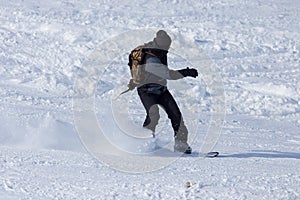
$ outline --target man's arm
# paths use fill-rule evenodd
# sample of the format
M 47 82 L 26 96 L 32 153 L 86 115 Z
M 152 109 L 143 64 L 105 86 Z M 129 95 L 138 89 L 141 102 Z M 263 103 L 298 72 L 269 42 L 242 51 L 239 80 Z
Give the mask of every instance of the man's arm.
M 170 80 L 175 80 L 183 78 L 189 76 L 195 78 L 198 76 L 198 72 L 196 69 L 192 68 L 191 69 L 189 68 L 178 70 L 170 70 L 167 65 L 162 64 L 159 58 L 155 57 L 151 57 L 146 60 L 145 68 L 145 72 L 146 71 L 155 75 L 162 78 Z

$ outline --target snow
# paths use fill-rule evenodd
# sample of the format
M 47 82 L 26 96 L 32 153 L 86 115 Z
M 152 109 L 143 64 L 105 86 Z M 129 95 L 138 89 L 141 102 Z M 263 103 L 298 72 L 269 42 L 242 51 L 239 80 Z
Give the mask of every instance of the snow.
M 202 1 L 162 0 L 158 1 L 94 1 L 54 0 L 50 2 L 22 1 L 1 1 L 0 13 L 0 199 L 300 199 L 300 174 L 300 44 L 300 2 L 287 0 L 245 1 L 230 0 Z M 125 90 L 129 75 L 127 64 L 128 52 L 138 44 L 149 41 L 159 29 L 167 29 L 173 40 L 169 61 L 170 68 L 198 67 L 199 77 L 169 82 L 169 87 L 181 109 L 190 134 L 189 141 L 196 153 L 191 156 L 182 156 L 171 152 L 173 141 L 170 123 L 162 109 L 160 123 L 157 129 L 157 139 L 152 139 L 150 133 L 140 128 L 145 114 L 136 92 L 130 92 L 118 97 L 119 93 Z M 211 159 L 201 157 L 201 153 L 212 148 L 220 153 L 219 157 Z M 157 146 L 166 146 L 160 151 L 152 152 Z M 114 59 L 108 63 L 104 63 L 111 55 Z M 192 187 L 185 187 L 189 181 Z M 109 146 L 111 141 L 115 146 Z M 123 130 L 127 135 L 122 135 Z

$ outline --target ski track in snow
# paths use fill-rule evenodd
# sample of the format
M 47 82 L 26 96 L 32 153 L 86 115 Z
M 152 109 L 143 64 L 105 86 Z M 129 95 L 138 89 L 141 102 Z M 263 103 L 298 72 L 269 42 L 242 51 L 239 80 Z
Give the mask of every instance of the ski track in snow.
M 75 1 L 71 0 L 63 1 L 39 2 L 31 0 L 21 1 L 14 0 L 1 3 L 0 10 L 0 187 L 0 199 L 290 199 L 300 199 L 300 177 L 299 173 L 300 161 L 300 24 L 300 2 L 286 0 L 266 1 L 190 1 L 174 0 L 144 1 Z M 196 157 L 182 157 L 163 169 L 149 173 L 132 175 L 116 171 L 97 161 L 85 151 L 74 128 L 72 101 L 74 83 L 83 63 L 102 41 L 119 34 L 137 28 L 147 28 L 166 29 L 174 32 L 172 36 L 176 39 L 176 33 L 181 33 L 206 52 L 215 63 L 223 79 L 226 99 L 226 117 L 222 134 L 214 150 L 222 152 L 219 157 L 212 159 L 203 159 Z M 210 124 L 210 96 L 204 85 L 195 87 L 192 79 L 185 79 L 191 89 L 185 94 L 172 90 L 180 106 L 185 110 L 194 110 L 194 104 L 200 107 L 199 134 L 204 134 Z M 112 80 L 100 82 L 96 92 L 97 101 L 112 90 L 114 79 L 125 74 L 129 77 L 125 51 L 120 61 L 114 61 L 115 68 L 108 69 L 111 73 L 106 78 Z M 144 112 L 136 97 L 129 102 L 133 123 L 137 125 L 141 124 L 144 118 Z M 167 120 L 160 123 L 159 129 L 163 130 L 160 136 L 172 140 L 171 124 Z M 170 67 L 183 68 L 187 64 L 173 55 L 170 59 Z M 201 140 L 193 142 L 194 149 L 200 149 Z M 200 99 L 191 100 L 195 91 L 200 93 Z M 100 115 L 103 110 L 100 104 L 97 109 Z M 191 187 L 185 188 L 186 182 L 191 182 Z

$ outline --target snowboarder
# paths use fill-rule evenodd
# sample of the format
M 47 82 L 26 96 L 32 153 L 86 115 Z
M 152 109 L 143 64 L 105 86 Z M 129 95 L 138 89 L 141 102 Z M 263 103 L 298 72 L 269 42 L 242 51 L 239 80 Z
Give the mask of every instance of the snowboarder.
M 165 111 L 171 121 L 172 127 L 174 131 L 175 144 L 174 145 L 174 151 L 179 152 L 183 152 L 190 155 L 193 149 L 187 144 L 188 135 L 188 131 L 185 125 L 179 108 L 175 100 L 167 88 L 167 80 L 176 80 L 188 76 L 196 78 L 198 75 L 197 69 L 189 68 L 178 70 L 172 70 L 168 68 L 167 55 L 169 49 L 172 41 L 169 35 L 164 30 L 159 30 L 156 34 L 156 38 L 140 47 L 143 53 L 139 62 L 143 70 L 140 70 L 139 75 L 139 82 L 131 80 L 128 85 L 129 89 L 131 90 L 137 87 L 138 94 L 147 114 L 144 122 L 143 127 L 150 129 L 154 133 L 160 117 L 158 105 L 160 105 Z M 133 62 L 131 53 L 129 57 L 129 61 L 128 65 L 131 67 Z

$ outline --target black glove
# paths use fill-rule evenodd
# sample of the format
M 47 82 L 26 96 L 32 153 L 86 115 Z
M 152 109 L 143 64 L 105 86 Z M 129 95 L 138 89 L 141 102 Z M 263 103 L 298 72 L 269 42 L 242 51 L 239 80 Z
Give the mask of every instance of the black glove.
M 198 76 L 198 71 L 196 69 L 192 68 L 191 69 L 187 67 L 188 68 L 179 70 L 178 71 L 181 75 L 185 77 L 189 76 L 195 78 Z

